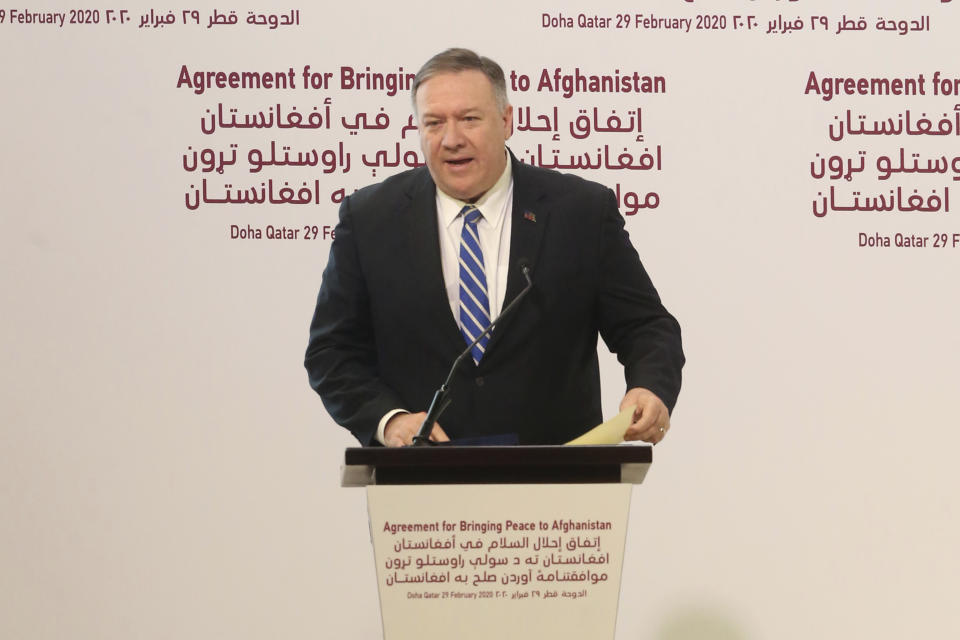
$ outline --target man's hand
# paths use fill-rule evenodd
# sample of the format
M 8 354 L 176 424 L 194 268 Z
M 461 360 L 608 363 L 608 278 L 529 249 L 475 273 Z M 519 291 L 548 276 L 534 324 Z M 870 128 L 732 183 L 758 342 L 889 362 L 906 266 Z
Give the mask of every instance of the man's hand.
M 655 444 L 661 441 L 670 427 L 670 421 L 668 409 L 660 399 L 652 392 L 644 388 L 631 388 L 626 394 L 620 405 L 621 411 L 631 406 L 636 406 L 631 424 L 624 435 L 625 440 L 640 440 Z
M 399 413 L 390 418 L 384 428 L 384 439 L 387 447 L 399 447 L 412 444 L 413 437 L 417 434 L 426 416 L 426 411 L 414 414 L 406 413 Z M 439 425 L 435 424 L 430 435 L 429 439 L 438 442 L 449 441 L 448 437 Z

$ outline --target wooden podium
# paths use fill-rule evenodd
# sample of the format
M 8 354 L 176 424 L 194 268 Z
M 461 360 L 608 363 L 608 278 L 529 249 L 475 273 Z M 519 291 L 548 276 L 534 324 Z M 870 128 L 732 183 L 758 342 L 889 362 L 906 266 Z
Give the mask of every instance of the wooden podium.
M 348 487 L 366 486 L 385 640 L 495 639 L 500 640 L 614 639 L 631 485 L 641 483 L 652 460 L 652 446 L 554 446 L 467 447 L 441 446 L 410 448 L 347 448 L 341 484 Z

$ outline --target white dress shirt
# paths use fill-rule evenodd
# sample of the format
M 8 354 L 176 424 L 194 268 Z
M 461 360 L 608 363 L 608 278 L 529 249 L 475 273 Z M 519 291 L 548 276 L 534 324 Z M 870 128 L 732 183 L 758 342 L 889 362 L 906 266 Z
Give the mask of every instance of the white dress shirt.
M 508 159 L 506 167 L 495 185 L 473 204 L 481 213 L 482 219 L 478 221 L 477 227 L 484 264 L 491 321 L 498 317 L 503 305 L 509 268 L 513 182 L 511 165 Z M 436 199 L 437 214 L 443 275 L 452 314 L 459 327 L 459 255 L 464 218 L 459 213 L 468 203 L 451 197 L 438 189 Z

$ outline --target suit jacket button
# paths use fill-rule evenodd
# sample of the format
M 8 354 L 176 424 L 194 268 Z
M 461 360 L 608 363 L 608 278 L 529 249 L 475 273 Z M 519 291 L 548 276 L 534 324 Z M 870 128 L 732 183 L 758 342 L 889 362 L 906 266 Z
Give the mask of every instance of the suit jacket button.
M 478 387 L 484 385 L 484 378 L 481 376 L 475 379 L 475 382 Z

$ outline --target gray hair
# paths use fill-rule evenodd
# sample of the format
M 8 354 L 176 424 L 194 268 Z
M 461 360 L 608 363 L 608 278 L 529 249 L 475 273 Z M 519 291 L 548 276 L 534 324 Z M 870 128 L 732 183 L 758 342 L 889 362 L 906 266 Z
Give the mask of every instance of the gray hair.
M 480 56 L 472 50 L 461 48 L 451 48 L 433 56 L 422 66 L 415 76 L 411 89 L 411 96 L 415 113 L 416 109 L 416 95 L 420 85 L 435 75 L 446 73 L 456 73 L 471 70 L 481 71 L 489 80 L 493 88 L 495 101 L 500 112 L 504 112 L 509 104 L 507 97 L 505 77 L 502 68 L 494 61 L 486 57 Z

